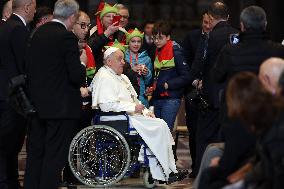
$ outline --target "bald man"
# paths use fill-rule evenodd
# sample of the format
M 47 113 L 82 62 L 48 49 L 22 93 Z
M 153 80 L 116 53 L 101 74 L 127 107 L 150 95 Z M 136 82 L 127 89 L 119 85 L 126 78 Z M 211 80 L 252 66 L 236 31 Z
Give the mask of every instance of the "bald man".
M 26 119 L 20 114 L 14 110 L 8 100 L 9 96 L 8 83 L 14 77 L 25 73 L 25 62 L 27 41 L 30 33 L 27 24 L 32 21 L 36 10 L 36 0 L 12 0 L 12 11 L 13 13 L 7 21 L 0 28 L 0 69 L 0 188 L 16 189 L 19 187 L 18 176 L 18 154 L 20 151 L 24 140 L 26 128 Z
M 266 89 L 273 94 L 277 94 L 276 93 L 278 90 L 278 82 L 281 74 L 284 70 L 284 60 L 280 58 L 277 58 L 273 57 L 266 60 L 261 64 L 258 77 Z

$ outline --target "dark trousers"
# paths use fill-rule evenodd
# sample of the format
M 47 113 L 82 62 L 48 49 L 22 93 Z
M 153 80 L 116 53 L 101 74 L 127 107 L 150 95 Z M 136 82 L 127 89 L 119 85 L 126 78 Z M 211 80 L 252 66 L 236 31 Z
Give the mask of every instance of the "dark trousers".
M 4 102 L 0 102 L 0 189 L 19 189 L 18 174 L 18 155 L 23 145 L 24 140 L 25 136 L 27 122 L 25 118 L 13 110 L 8 104 Z
M 48 120 L 44 119 L 33 118 L 32 123 L 28 129 L 27 138 L 27 154 L 28 152 L 24 184 L 24 189 L 57 189 L 60 182 L 61 172 L 65 165 L 68 159 L 68 155 L 69 149 L 70 144 L 75 131 L 78 126 L 78 120 L 72 119 L 63 120 L 65 119 Z
M 217 167 L 209 167 L 205 169 L 204 169 L 202 173 L 201 173 L 199 185 L 198 189 L 219 189 L 223 187 L 228 184 L 229 184 L 228 182 L 222 173 L 222 171 Z
M 196 135 L 198 116 L 198 111 L 199 111 L 196 103 L 186 99 L 185 102 L 186 119 L 186 123 L 189 133 L 189 145 L 190 153 L 192 161 L 192 165 L 191 166 L 193 175 L 197 175 L 198 170 L 195 170 L 196 152 Z
M 198 121 L 198 125 L 196 133 L 196 162 L 195 167 L 194 169 L 198 171 L 200 166 L 201 160 L 205 150 L 208 144 L 218 142 L 220 142 L 219 131 L 220 127 L 219 120 L 219 110 L 217 109 L 210 109 L 204 113 L 199 112 Z

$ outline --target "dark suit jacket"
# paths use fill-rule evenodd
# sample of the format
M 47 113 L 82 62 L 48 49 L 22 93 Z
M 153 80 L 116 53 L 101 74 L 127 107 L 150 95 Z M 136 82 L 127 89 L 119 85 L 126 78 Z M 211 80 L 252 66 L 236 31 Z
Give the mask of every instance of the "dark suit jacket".
M 0 58 L 0 101 L 6 101 L 8 97 L 8 81 L 13 77 L 20 74 L 25 72 L 25 58 L 27 41 L 29 34 L 29 32 L 27 28 L 17 15 L 12 14 L 10 18 L 5 23 L 1 25 L 0 30 L 0 53 L 1 51 Z
M 192 30 L 187 34 L 182 43 L 182 46 L 184 50 L 184 56 L 187 63 L 191 68 L 191 66 L 192 65 L 196 52 L 196 51 L 198 47 L 199 41 L 202 33 L 201 29 L 195 29 L 193 30 Z
M 34 104 L 40 118 L 45 119 L 75 119 L 80 117 L 81 105 L 81 98 L 79 89 L 85 81 L 85 67 L 80 62 L 80 55 L 78 45 L 78 41 L 75 35 L 71 32 L 66 30 L 63 24 L 56 22 L 49 22 L 36 30 L 30 41 L 30 45 L 28 49 L 28 54 L 29 62 L 28 67 L 29 89 L 31 99 Z
M 210 33 L 209 36 L 207 52 L 207 56 L 204 63 L 202 72 L 203 76 L 202 81 L 203 79 L 203 90 L 205 97 L 213 107 L 218 108 L 219 106 L 220 100 L 220 96 L 219 92 L 223 87 L 223 85 L 216 84 L 211 81 L 210 78 L 211 69 L 212 69 L 215 63 L 219 53 L 224 45 L 228 44 L 229 40 L 230 34 L 234 34 L 239 32 L 239 31 L 231 27 L 227 22 L 223 21 L 221 21 L 216 25 Z M 200 63 L 199 63 L 202 59 L 203 54 L 200 54 L 197 58 L 196 56 L 192 66 L 192 67 L 196 67 L 200 68 Z M 196 76 L 201 71 L 197 69 L 192 71 L 194 72 L 191 77 L 196 78 Z

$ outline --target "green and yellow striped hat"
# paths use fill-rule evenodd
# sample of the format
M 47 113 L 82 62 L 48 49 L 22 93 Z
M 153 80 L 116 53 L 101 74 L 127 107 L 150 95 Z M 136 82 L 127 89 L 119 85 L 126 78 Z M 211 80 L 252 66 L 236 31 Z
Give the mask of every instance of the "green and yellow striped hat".
M 118 8 L 115 6 L 117 6 L 116 4 L 113 6 L 109 5 L 108 3 L 104 3 L 104 5 L 103 9 L 97 12 L 96 15 L 100 14 L 98 15 L 100 15 L 100 19 L 102 19 L 103 16 L 108 13 L 114 13 L 118 14 Z
M 140 37 L 143 41 L 144 35 L 144 33 L 139 31 L 136 27 L 134 30 L 131 30 L 126 33 L 126 44 L 129 44 L 129 41 L 132 39 L 130 38 L 136 37 Z

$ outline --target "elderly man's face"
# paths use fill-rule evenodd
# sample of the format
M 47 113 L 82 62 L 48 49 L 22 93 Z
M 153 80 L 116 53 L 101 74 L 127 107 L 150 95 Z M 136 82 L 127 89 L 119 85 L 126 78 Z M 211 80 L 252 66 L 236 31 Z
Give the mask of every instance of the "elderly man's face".
M 78 40 L 84 40 L 86 36 L 91 25 L 90 24 L 90 19 L 87 15 L 83 14 L 81 14 L 78 19 L 76 23 L 73 27 L 73 31 L 75 35 L 80 39 Z
M 127 26 L 129 17 L 129 11 L 126 9 L 120 9 L 119 12 L 119 14 L 121 17 L 119 24 L 121 27 L 125 28 Z
M 107 64 L 116 74 L 121 75 L 123 72 L 123 68 L 125 64 L 124 57 L 124 55 L 122 51 L 121 50 L 117 50 L 117 51 L 113 53 L 107 62 Z
M 27 16 L 26 14 L 27 21 L 26 19 L 27 23 L 29 23 L 33 20 L 34 16 L 35 12 L 36 14 L 36 0 L 31 0 L 30 2 L 25 5 L 26 11 L 25 9 Z

